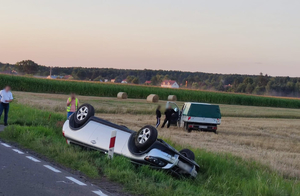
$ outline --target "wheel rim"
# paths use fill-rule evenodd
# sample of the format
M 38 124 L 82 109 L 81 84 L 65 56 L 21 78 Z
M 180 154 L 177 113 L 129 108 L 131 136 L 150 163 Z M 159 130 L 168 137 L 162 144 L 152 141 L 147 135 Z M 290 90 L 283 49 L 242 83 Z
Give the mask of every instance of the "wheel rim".
M 151 133 L 150 129 L 146 128 L 145 128 L 139 133 L 138 137 L 138 141 L 140 144 L 144 144 L 150 137 L 150 131 Z
M 77 119 L 80 121 L 84 120 L 87 116 L 88 112 L 88 108 L 85 106 L 84 106 L 80 108 L 77 113 Z

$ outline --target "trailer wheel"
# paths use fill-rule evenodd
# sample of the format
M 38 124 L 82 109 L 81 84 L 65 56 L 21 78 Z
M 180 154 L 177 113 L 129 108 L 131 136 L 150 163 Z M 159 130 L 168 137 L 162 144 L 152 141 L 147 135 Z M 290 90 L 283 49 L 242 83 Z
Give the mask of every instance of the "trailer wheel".
M 139 130 L 135 137 L 135 144 L 137 148 L 141 151 L 144 151 L 148 149 L 157 139 L 157 134 L 158 136 L 157 130 L 152 126 L 148 125 Z
M 84 104 L 80 106 L 74 115 L 72 115 L 74 119 L 76 125 L 79 127 L 86 123 L 90 117 L 94 116 L 95 110 L 94 112 L 94 107 L 92 105 L 88 104 Z
M 195 159 L 195 154 L 193 153 L 194 152 L 188 149 L 184 149 L 180 151 L 180 155 L 181 154 L 189 159 L 194 161 Z

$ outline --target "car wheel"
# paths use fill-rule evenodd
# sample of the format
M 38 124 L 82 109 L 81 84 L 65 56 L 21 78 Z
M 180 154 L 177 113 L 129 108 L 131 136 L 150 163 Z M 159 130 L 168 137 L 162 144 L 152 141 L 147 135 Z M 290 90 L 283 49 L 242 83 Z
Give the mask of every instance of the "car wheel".
M 90 117 L 94 116 L 95 111 L 94 110 L 93 106 L 89 104 L 85 104 L 81 105 L 73 116 L 74 116 L 74 120 L 77 126 L 79 127 L 86 123 Z
M 194 151 L 192 151 L 188 149 L 184 149 L 180 151 L 180 155 L 181 154 L 189 159 L 194 161 L 195 160 L 195 156 L 193 152 Z
M 188 127 L 188 123 L 184 122 L 184 126 L 183 127 L 184 131 L 188 132 L 189 133 L 193 130 Z
M 135 137 L 135 144 L 138 149 L 142 151 L 144 151 L 148 149 L 157 139 L 157 134 L 158 136 L 157 130 L 153 127 L 149 125 L 146 126 L 139 130 Z

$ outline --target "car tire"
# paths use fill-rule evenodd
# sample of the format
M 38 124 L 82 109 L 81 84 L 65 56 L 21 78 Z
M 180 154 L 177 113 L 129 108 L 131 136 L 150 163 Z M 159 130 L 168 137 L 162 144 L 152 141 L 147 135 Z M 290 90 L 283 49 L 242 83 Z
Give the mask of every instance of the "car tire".
M 158 132 L 157 131 L 153 126 L 147 125 L 138 131 L 135 137 L 135 144 L 137 148 L 141 151 L 144 151 L 148 149 L 157 139 Z
M 189 133 L 193 130 L 189 128 L 188 127 L 188 123 L 184 122 L 184 126 L 183 127 L 184 131 L 185 131 Z
M 194 161 L 195 159 L 195 154 L 193 153 L 194 152 L 188 149 L 184 149 L 180 151 L 180 155 L 181 154 L 189 159 Z
M 83 125 L 87 122 L 90 117 L 94 116 L 95 111 L 93 106 L 89 104 L 85 104 L 81 105 L 73 116 L 75 123 L 77 126 L 78 127 L 82 126 Z

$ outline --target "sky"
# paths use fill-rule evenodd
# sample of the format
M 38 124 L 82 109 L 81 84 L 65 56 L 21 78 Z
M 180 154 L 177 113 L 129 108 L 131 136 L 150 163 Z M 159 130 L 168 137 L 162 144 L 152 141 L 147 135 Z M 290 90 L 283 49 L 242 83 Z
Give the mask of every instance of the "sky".
M 194 0 L 154 0 L 148 1 L 134 0 L 84 0 L 0 0 L 0 63 L 15 63 L 22 60 L 30 59 L 41 65 L 68 67 L 72 66 L 121 68 L 126 69 L 157 69 L 215 73 L 257 74 L 262 73 L 274 76 L 300 76 L 300 0 L 294 0 Z

